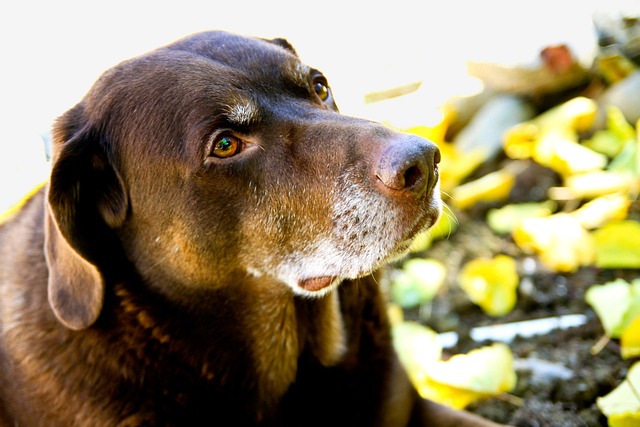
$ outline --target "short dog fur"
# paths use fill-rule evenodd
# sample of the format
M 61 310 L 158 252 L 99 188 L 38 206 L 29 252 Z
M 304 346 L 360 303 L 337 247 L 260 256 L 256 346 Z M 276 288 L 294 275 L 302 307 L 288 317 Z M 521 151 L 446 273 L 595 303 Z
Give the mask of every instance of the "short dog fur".
M 101 76 L 82 101 L 57 120 L 53 134 L 54 155 L 49 183 L 29 198 L 15 215 L 0 225 L 0 421 L 7 426 L 480 426 L 494 424 L 421 399 L 409 383 L 392 348 L 384 304 L 374 271 L 405 253 L 416 233 L 431 226 L 439 216 L 438 151 L 432 143 L 414 136 L 396 133 L 376 123 L 339 115 L 326 79 L 319 71 L 302 64 L 287 41 L 249 38 L 216 31 L 191 36 L 145 55 L 121 63 Z

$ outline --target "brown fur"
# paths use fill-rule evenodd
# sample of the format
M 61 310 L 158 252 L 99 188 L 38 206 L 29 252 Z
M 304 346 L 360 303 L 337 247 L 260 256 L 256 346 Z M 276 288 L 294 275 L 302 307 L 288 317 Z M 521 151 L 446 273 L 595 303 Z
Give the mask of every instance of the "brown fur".
M 105 73 L 81 102 L 58 120 L 54 130 L 54 157 L 50 182 L 0 227 L 0 420 L 6 426 L 405 426 L 482 426 L 490 423 L 420 399 L 410 385 L 393 352 L 383 298 L 371 272 L 405 251 L 416 232 L 432 225 L 439 213 L 436 147 L 420 138 L 395 133 L 377 124 L 340 115 L 320 73 L 301 64 L 292 48 L 283 40 L 266 41 L 219 33 L 202 33 L 126 62 Z M 212 156 L 212 147 L 220 131 L 243 140 L 243 150 L 226 160 Z

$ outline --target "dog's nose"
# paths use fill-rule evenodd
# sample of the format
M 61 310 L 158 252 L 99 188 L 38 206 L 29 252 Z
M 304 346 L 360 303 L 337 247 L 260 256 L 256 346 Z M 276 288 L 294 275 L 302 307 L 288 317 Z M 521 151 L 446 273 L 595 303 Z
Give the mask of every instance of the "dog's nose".
M 419 197 L 432 190 L 437 181 L 437 165 L 440 161 L 440 152 L 436 145 L 425 139 L 415 136 L 407 135 L 390 143 L 383 151 L 378 162 L 375 174 L 386 189 L 412 194 Z

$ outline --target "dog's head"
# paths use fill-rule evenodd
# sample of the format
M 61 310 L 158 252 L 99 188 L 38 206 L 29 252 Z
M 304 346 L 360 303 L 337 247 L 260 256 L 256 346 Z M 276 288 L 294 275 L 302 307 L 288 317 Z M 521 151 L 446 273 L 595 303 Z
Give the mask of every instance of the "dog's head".
M 103 74 L 81 103 L 59 119 L 54 130 L 55 154 L 48 197 L 50 210 L 47 252 L 50 271 L 49 299 L 59 319 L 76 330 L 92 324 L 100 312 L 105 284 L 117 279 L 124 265 L 133 268 L 146 285 L 158 291 L 195 299 L 202 290 L 243 285 L 243 278 L 270 276 L 302 296 L 324 295 L 341 281 L 366 275 L 406 251 L 416 233 L 434 224 L 440 210 L 437 165 L 440 156 L 436 147 L 424 139 L 392 131 L 376 123 L 340 115 L 325 77 L 318 71 L 303 64 L 285 40 L 263 40 L 213 32 L 195 35 L 121 64 Z

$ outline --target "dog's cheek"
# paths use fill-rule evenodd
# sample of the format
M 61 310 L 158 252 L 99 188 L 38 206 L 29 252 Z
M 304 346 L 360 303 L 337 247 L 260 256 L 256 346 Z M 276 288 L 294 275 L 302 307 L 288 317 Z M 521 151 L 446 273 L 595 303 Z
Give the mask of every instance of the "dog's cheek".
M 332 227 L 331 210 L 331 185 L 313 185 L 318 183 L 318 177 L 313 177 L 308 179 L 289 179 L 286 183 L 281 179 L 278 186 L 266 186 L 262 190 L 263 197 L 253 196 L 247 201 L 248 211 L 239 219 L 244 242 L 248 242 L 250 247 L 246 249 L 263 253 L 267 252 L 272 255 L 281 252 L 288 253 L 301 251 L 305 247 L 320 239 L 326 238 L 331 232 Z

